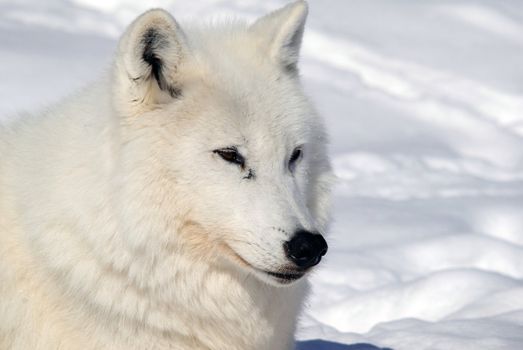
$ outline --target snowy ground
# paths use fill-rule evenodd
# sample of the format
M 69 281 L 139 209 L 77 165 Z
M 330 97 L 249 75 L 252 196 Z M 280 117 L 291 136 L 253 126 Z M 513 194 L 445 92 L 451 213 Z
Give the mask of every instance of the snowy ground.
M 334 223 L 329 240 L 331 249 L 323 266 L 313 277 L 314 289 L 297 334 L 299 339 L 321 339 L 346 344 L 367 343 L 399 350 L 441 349 L 510 350 L 523 348 L 523 2 L 515 0 L 482 1 L 330 0 L 310 0 L 310 17 L 303 50 L 302 71 L 306 88 L 327 121 L 332 135 L 332 155 L 340 181 L 335 191 Z M 185 1 L 91 0 L 4 1 L 0 2 L 0 115 L 4 116 L 22 109 L 33 110 L 53 101 L 92 80 L 108 66 L 117 36 L 133 17 L 152 5 L 169 8 L 176 17 L 189 20 L 215 14 L 233 14 L 251 19 L 281 5 L 283 1 L 225 0 Z M 345 346 L 326 342 L 302 344 L 301 349 L 372 349 L 368 346 Z

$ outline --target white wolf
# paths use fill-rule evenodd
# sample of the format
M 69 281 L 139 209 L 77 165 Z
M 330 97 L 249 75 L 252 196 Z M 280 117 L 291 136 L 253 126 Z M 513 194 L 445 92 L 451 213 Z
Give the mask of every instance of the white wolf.
M 307 4 L 299 0 L 248 25 L 237 23 L 220 26 L 182 29 L 168 13 L 160 9 L 147 12 L 134 21 L 120 40 L 111 75 L 38 117 L 24 117 L 3 127 L 0 136 L 0 349 L 80 349 L 84 350 L 117 349 L 291 349 L 297 314 L 307 289 L 304 276 L 328 249 L 322 234 L 327 226 L 331 175 L 323 123 L 304 95 L 296 68 L 307 10 Z

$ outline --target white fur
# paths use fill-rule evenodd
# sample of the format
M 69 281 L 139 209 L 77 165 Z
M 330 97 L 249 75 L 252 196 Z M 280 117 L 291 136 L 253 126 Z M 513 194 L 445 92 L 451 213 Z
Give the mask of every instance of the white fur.
M 307 289 L 305 278 L 284 286 L 260 270 L 279 271 L 288 264 L 282 246 L 296 228 L 326 231 L 331 173 L 325 145 L 324 125 L 304 96 L 295 69 L 307 8 L 305 2 L 297 2 L 266 16 L 251 26 L 235 23 L 220 26 L 183 29 L 163 10 L 152 10 L 139 17 L 124 34 L 119 45 L 112 74 L 40 116 L 22 118 L 0 129 L 0 349 L 231 349 L 291 349 L 296 318 Z M 144 34 L 153 28 L 154 53 L 162 62 L 162 89 L 142 55 L 145 47 Z M 235 145 L 247 159 L 246 170 L 224 161 L 212 150 Z M 304 154 L 292 174 L 287 167 L 288 158 L 297 145 L 302 145 Z M 255 178 L 245 179 L 247 168 L 254 170 Z

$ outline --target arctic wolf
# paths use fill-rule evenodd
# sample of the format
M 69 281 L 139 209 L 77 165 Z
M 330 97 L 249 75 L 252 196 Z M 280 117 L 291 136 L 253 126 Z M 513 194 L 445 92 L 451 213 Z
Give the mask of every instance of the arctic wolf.
M 292 349 L 296 318 L 307 289 L 306 275 L 328 250 L 323 235 L 327 225 L 331 174 L 323 123 L 301 90 L 297 62 L 307 11 L 307 3 L 297 1 L 248 25 L 239 23 L 213 27 L 181 27 L 169 13 L 156 9 L 137 17 L 121 38 L 110 75 L 40 116 L 23 118 L 3 127 L 0 136 L 0 349 L 34 350 L 167 349 Z

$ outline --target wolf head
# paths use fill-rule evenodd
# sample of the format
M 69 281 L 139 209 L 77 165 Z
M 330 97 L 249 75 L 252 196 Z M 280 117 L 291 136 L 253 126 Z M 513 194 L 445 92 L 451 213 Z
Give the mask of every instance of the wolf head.
M 121 117 L 122 133 L 122 164 L 128 174 L 124 180 L 128 200 L 124 210 L 129 238 L 136 246 L 155 244 L 174 247 L 180 253 L 192 252 L 199 259 L 214 259 L 254 274 L 262 280 L 275 285 L 286 284 L 298 279 L 319 262 L 328 249 L 322 234 L 326 229 L 331 176 L 330 165 L 326 152 L 326 137 L 322 122 L 305 96 L 300 85 L 297 64 L 307 11 L 306 2 L 299 1 L 267 15 L 251 25 L 227 24 L 222 27 L 182 28 L 169 13 L 162 10 L 150 10 L 134 21 L 120 40 L 113 83 L 114 108 Z

